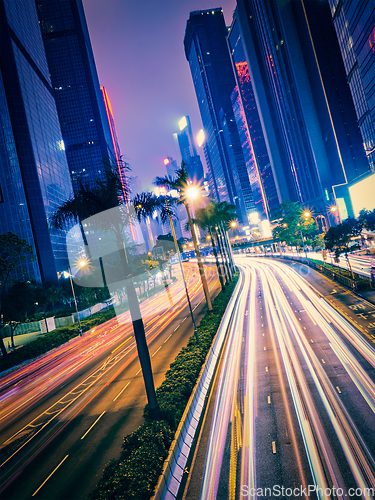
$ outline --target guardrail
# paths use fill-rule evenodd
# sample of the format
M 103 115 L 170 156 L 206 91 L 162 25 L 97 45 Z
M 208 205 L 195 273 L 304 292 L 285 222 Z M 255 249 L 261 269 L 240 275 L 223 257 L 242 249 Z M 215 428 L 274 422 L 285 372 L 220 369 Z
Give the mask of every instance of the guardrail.
M 304 257 L 300 257 L 283 255 L 278 255 L 268 255 L 268 257 L 281 258 L 294 261 L 301 262 L 318 271 L 335 281 L 336 281 L 351 289 L 355 291 L 360 290 L 364 290 L 372 288 L 371 280 L 364 277 L 360 277 L 354 280 L 345 276 L 340 273 L 340 267 L 336 265 L 337 271 L 329 269 L 322 264 L 318 264 Z
M 204 365 L 199 376 L 198 381 L 188 403 L 177 430 L 167 458 L 164 464 L 163 471 L 156 488 L 156 492 L 151 500 L 172 500 L 177 498 L 184 472 L 194 440 L 210 386 L 214 376 L 220 354 L 228 329 L 237 300 L 242 287 L 243 279 L 242 273 L 224 314 L 213 343 L 211 347 Z

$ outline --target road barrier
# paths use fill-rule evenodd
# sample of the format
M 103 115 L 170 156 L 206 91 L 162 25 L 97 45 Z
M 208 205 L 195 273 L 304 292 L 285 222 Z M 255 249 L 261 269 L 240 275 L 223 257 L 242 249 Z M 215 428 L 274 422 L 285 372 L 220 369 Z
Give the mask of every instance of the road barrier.
M 164 464 L 162 475 L 160 477 L 156 488 L 156 492 L 152 500 L 172 500 L 177 498 L 182 479 L 203 410 L 205 405 L 205 401 L 209 391 L 215 372 L 222 347 L 224 343 L 238 297 L 242 288 L 244 278 L 242 272 L 238 282 L 224 314 L 216 335 L 198 379 L 197 383 L 190 398 L 177 430 L 167 458 Z

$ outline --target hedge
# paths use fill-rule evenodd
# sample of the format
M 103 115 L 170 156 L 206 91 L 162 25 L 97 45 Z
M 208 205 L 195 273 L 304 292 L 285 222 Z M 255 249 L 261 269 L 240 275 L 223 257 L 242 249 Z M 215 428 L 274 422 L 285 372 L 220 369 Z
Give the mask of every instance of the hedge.
M 135 431 L 124 438 L 121 456 L 119 460 L 113 460 L 106 466 L 102 478 L 90 496 L 88 500 L 125 500 L 130 499 L 147 500 L 152 496 L 177 428 L 199 375 L 230 298 L 238 279 L 238 272 L 231 283 L 215 299 L 213 303 L 213 312 L 205 315 L 197 328 L 201 344 L 196 345 L 195 336 L 190 337 L 187 346 L 182 349 L 166 373 L 164 381 L 156 391 L 162 417 L 160 421 L 154 421 L 149 418 L 147 404 L 144 411 L 145 422 Z
M 42 336 L 20 348 L 7 354 L 9 355 L 0 359 L 0 372 L 17 365 L 25 361 L 30 360 L 47 352 L 52 349 L 57 347 L 75 337 L 79 334 L 79 325 L 77 323 L 64 327 L 59 328 Z M 115 317 L 115 313 L 113 309 L 103 312 L 99 312 L 86 319 L 81 320 L 82 331 L 85 332 L 100 324 L 105 322 Z

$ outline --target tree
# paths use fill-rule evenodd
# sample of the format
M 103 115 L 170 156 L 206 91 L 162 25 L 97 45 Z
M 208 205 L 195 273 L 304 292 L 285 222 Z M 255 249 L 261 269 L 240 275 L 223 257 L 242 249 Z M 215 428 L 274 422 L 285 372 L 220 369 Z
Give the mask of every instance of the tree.
M 290 246 L 303 246 L 303 238 L 306 238 L 313 233 L 317 231 L 317 227 L 312 217 L 304 218 L 304 210 L 298 202 L 283 201 L 272 215 L 272 217 L 278 219 L 278 223 L 273 230 L 273 237 L 276 238 Z
M 331 227 L 324 237 L 326 249 L 330 251 L 335 251 L 336 258 L 338 258 L 340 254 L 344 253 L 353 279 L 355 278 L 348 258 L 348 253 L 361 247 L 354 241 L 360 236 L 363 226 L 363 222 L 353 218 L 348 218 L 342 223 L 336 226 Z
M 222 290 L 224 290 L 225 286 L 223 277 L 225 273 L 224 272 L 224 257 L 222 260 L 223 271 L 221 268 L 219 261 L 216 247 L 218 246 L 220 249 L 220 244 L 217 232 L 215 228 L 217 223 L 217 219 L 214 213 L 215 207 L 213 203 L 212 203 L 203 208 L 197 209 L 194 221 L 202 230 L 207 230 L 210 237 L 211 242 L 213 250 L 220 283 Z
M 13 271 L 17 270 L 18 274 L 23 273 L 26 260 L 34 260 L 35 258 L 32 247 L 28 242 L 12 232 L 9 232 L 5 234 L 0 234 L 0 312 L 3 312 L 2 301 L 8 283 Z M 3 355 L 4 356 L 8 355 L 1 334 L 0 337 L 0 348 Z
M 212 311 L 212 305 L 204 269 L 202 262 L 197 240 L 191 217 L 187 197 L 187 191 L 189 187 L 188 180 L 188 173 L 184 162 L 182 162 L 181 167 L 175 171 L 175 177 L 168 176 L 162 177 L 156 177 L 153 184 L 160 187 L 165 186 L 171 191 L 175 190 L 178 194 L 178 198 L 175 198 L 176 202 L 184 205 L 188 216 L 189 223 L 194 245 L 202 284 L 206 300 L 207 306 L 209 311 Z
M 362 209 L 359 214 L 359 220 L 363 223 L 363 227 L 370 231 L 375 231 L 375 209 L 371 211 L 364 209 Z
M 56 229 L 61 229 L 73 221 L 80 223 L 83 240 L 85 241 L 85 233 L 82 226 L 82 221 L 95 215 L 107 213 L 111 215 L 107 217 L 103 216 L 97 220 L 90 219 L 95 226 L 97 222 L 98 227 L 90 228 L 111 234 L 111 241 L 115 243 L 117 250 L 114 258 L 120 266 L 114 278 L 114 282 L 118 281 L 119 271 L 123 274 L 136 343 L 147 394 L 150 416 L 156 419 L 160 417 L 160 410 L 157 402 L 150 359 L 140 307 L 133 280 L 131 261 L 131 256 L 126 244 L 125 229 L 133 223 L 131 209 L 125 202 L 128 193 L 124 196 L 122 183 L 116 166 L 105 165 L 105 178 L 99 181 L 92 187 L 85 185 L 81 182 L 78 186 L 78 191 L 55 211 L 50 221 L 51 226 Z
M 35 294 L 35 288 L 32 284 L 25 282 L 15 282 L 3 296 L 2 305 L 2 314 L 4 323 L 8 323 L 11 328 L 11 346 L 14 347 L 14 333 L 16 328 L 19 324 L 24 322 L 32 315 L 36 312 L 37 306 L 35 302 L 36 295 Z
M 221 202 L 212 201 L 213 207 L 214 208 L 213 215 L 214 219 L 216 223 L 215 231 L 217 227 L 222 239 L 220 243 L 220 237 L 218 237 L 219 245 L 221 242 L 224 247 L 224 251 L 227 255 L 228 263 L 230 263 L 231 269 L 231 275 L 235 269 L 232 257 L 230 244 L 228 238 L 227 231 L 230 227 L 230 223 L 234 221 L 237 217 L 236 210 L 236 206 L 225 201 Z

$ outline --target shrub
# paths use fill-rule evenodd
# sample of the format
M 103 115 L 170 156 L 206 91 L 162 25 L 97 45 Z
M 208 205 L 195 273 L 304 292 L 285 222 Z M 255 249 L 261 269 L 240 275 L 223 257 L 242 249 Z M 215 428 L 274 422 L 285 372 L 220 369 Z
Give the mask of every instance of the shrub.
M 148 500 L 152 494 L 162 471 L 163 463 L 168 454 L 170 445 L 194 387 L 209 350 L 237 281 L 237 274 L 232 283 L 226 287 L 225 291 L 220 293 L 213 302 L 213 312 L 205 315 L 197 328 L 201 344 L 196 344 L 194 335 L 190 338 L 186 347 L 182 348 L 166 373 L 164 381 L 156 391 L 157 397 L 161 412 L 162 420 L 158 422 L 150 420 L 147 405 L 144 411 L 145 422 L 135 431 L 124 438 L 123 449 L 120 459 L 111 461 L 104 470 L 103 477 L 89 497 L 90 500 L 124 500 L 129 499 Z

